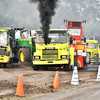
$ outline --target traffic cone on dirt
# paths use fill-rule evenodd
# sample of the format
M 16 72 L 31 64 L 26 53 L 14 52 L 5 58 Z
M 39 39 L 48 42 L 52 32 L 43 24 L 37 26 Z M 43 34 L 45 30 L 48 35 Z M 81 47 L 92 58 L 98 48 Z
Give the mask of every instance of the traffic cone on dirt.
M 78 85 L 79 83 L 78 79 L 77 66 L 75 66 L 73 72 L 71 83 L 73 85 Z
M 19 78 L 17 87 L 16 94 L 14 95 L 23 96 L 24 96 L 23 83 L 22 79 L 22 75 L 19 75 Z
M 59 89 L 59 72 L 57 70 L 55 77 L 53 85 L 53 89 Z
M 97 80 L 95 81 L 100 81 L 100 66 L 99 64 L 97 76 Z

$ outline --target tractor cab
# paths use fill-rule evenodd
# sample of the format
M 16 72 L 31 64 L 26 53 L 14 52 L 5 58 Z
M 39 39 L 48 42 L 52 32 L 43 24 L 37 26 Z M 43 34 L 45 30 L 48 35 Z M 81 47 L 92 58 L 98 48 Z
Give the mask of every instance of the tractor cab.
M 27 39 L 28 37 L 28 31 L 26 30 L 21 30 L 17 29 L 19 30 L 16 29 L 15 32 L 15 39 L 22 39 L 20 38 Z
M 5 30 L 6 31 L 3 30 L 1 31 L 0 32 L 0 46 L 2 46 L 6 47 L 8 44 L 9 40 L 9 36 L 7 35 L 7 31 Z

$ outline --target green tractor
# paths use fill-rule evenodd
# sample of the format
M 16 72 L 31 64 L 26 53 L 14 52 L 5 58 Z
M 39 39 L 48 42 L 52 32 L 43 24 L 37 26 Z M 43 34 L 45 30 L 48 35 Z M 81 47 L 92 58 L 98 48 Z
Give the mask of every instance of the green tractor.
M 25 27 L 21 28 L 13 28 L 11 25 L 11 29 L 8 29 L 8 33 L 10 37 L 10 45 L 12 49 L 12 53 L 14 57 L 13 62 L 18 62 L 19 60 L 20 63 L 27 62 L 31 62 L 32 55 L 35 51 L 35 47 L 33 46 L 32 45 L 32 41 L 29 37 L 28 31 L 25 29 L 23 28 Z

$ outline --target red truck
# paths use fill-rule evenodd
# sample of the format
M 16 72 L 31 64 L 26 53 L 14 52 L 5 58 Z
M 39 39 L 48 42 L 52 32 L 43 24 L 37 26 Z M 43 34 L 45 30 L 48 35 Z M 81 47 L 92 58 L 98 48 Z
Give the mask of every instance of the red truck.
M 69 31 L 69 37 L 73 39 L 74 39 L 74 40 L 70 46 L 70 47 L 74 47 L 75 48 L 74 51 L 75 49 L 74 54 L 74 66 L 78 66 L 76 67 L 81 68 L 87 69 L 87 64 L 86 60 L 87 62 L 86 58 L 87 60 L 86 47 L 86 37 L 83 36 L 83 29 L 82 24 L 83 22 L 86 23 L 86 19 L 85 21 L 66 21 L 67 23 L 67 28 Z

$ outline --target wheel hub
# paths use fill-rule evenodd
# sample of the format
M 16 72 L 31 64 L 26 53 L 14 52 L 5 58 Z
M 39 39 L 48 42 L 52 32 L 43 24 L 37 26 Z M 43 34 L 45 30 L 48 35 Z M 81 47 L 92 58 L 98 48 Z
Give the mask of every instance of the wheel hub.
M 24 55 L 21 51 L 20 56 L 21 63 L 22 62 L 24 62 Z

